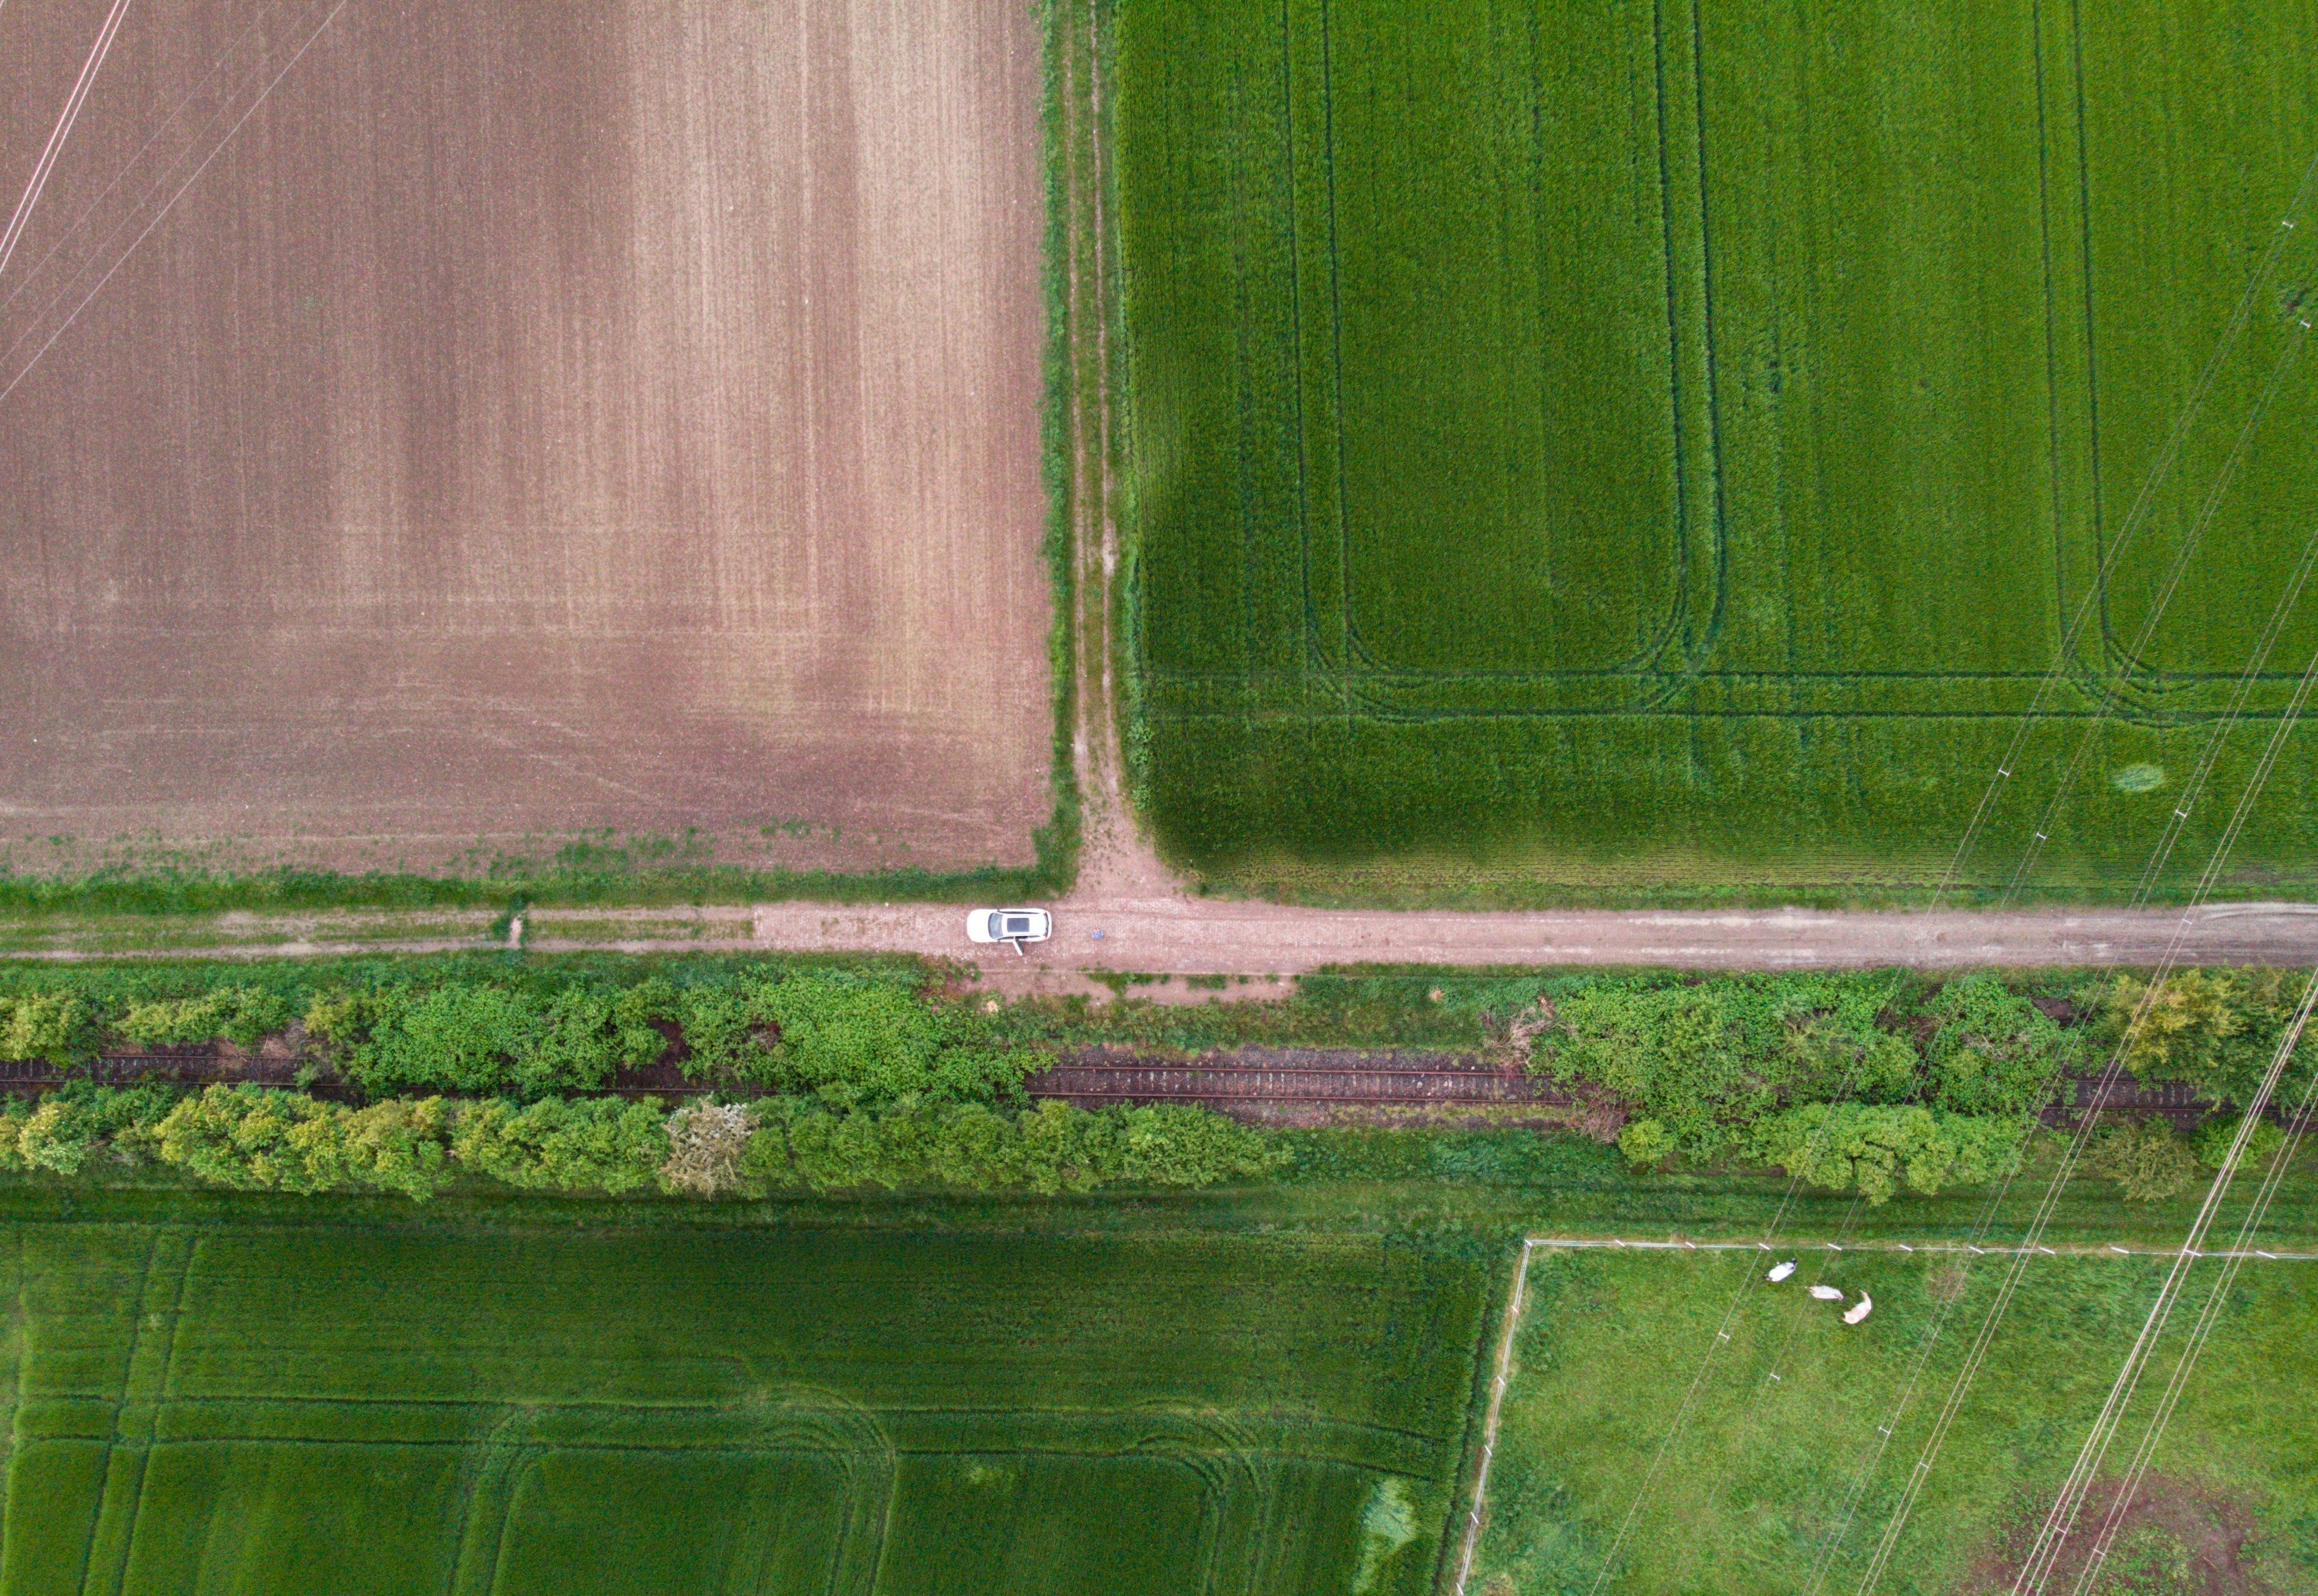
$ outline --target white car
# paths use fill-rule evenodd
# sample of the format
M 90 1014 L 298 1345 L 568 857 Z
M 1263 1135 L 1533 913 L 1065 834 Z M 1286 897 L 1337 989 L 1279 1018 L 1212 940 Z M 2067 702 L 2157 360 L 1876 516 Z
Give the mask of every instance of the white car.
M 1046 941 L 1052 934 L 1052 918 L 1047 911 L 1031 907 L 991 910 L 975 909 L 966 916 L 966 928 L 969 940 L 975 943 L 1009 943 L 1019 955 L 1023 954 L 1023 943 Z

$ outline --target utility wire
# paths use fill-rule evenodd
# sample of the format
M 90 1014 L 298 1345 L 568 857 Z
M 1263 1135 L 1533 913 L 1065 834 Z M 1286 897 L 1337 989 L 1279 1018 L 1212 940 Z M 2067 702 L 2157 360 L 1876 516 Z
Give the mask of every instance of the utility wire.
M 1935 912 L 1945 899 L 2016 768 L 2034 730 L 2095 613 L 2108 579 L 2151 512 L 2156 495 L 2251 317 L 2262 287 L 2282 257 L 2318 177 L 2318 154 L 2313 154 L 2281 221 L 2140 490 L 2116 538 L 2105 551 L 2054 655 L 2054 665 L 2041 681 L 1932 896 L 1926 912 Z M 1666 1435 L 1661 1440 L 1589 1589 L 1598 1596 L 1619 1568 L 1622 1552 L 1676 1445 L 1701 1405 L 1717 1356 L 1730 1342 L 1749 1293 L 1758 1283 L 1751 1270 L 1734 1290 Z M 2225 481 L 2301 344 L 2298 336 L 2290 346 L 2224 466 Z M 1801 1185 L 1801 1174 L 1792 1174 L 1765 1234 L 1765 1246 L 1774 1242 L 1792 1211 Z M 1835 1103 L 1847 1101 L 1859 1067 L 1855 1059 L 1839 1084 Z M 2104 692 L 2094 724 L 2105 723 L 2119 697 L 2113 689 Z M 1811 1163 L 1832 1120 L 1814 1132 L 1801 1163 Z M 2153 603 L 2145 625 L 2152 628 L 2164 605 Z M 2073 781 L 2082 764 L 2073 760 L 2062 785 Z M 2178 575 L 2161 596 L 2170 602 Z M 2218 504 L 2218 491 L 2207 494 L 2208 506 Z M 2008 897 L 2022 875 L 2016 870 Z

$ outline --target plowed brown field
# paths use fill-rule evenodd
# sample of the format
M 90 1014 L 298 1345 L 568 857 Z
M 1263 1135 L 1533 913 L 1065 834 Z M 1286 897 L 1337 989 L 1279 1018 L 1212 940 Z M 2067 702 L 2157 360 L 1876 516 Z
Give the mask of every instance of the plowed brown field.
M 14 869 L 76 866 L 130 849 L 198 847 L 215 863 L 443 867 L 603 829 L 653 836 L 698 828 L 721 859 L 839 866 L 1024 863 L 1049 806 L 1048 593 L 1038 461 L 1040 179 L 1038 32 L 1024 0 L 537 0 L 413 7 L 371 0 L 133 0 L 37 195 L 24 204 L 113 0 L 0 4 L 0 219 L 26 218 L 0 276 L 0 822 Z

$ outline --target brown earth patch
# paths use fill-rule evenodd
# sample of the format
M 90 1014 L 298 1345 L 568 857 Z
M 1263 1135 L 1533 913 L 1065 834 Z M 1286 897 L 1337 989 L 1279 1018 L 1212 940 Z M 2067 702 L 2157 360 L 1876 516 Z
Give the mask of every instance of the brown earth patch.
M 2242 1564 L 2242 1555 L 2255 1525 L 2251 1511 L 2230 1497 L 2185 1481 L 2148 1475 L 2125 1511 L 2111 1551 L 2093 1591 L 2096 1596 L 2266 1596 L 2275 1588 Z M 2073 1591 L 2123 1484 L 2120 1480 L 2102 1479 L 2088 1493 L 2077 1527 L 2054 1562 L 2049 1589 Z M 1966 1596 L 2011 1590 L 2034 1544 L 2044 1507 L 2040 1503 L 1973 1568 Z
M 517 0 L 480 7 L 155 0 L 131 10 L 0 280 L 0 867 L 59 873 L 126 856 L 228 869 L 270 864 L 465 870 L 491 857 L 675 837 L 677 858 L 845 867 L 1026 863 L 1050 806 L 1049 592 L 1041 548 L 1038 35 L 1022 0 Z M 102 0 L 0 6 L 0 224 L 15 211 L 109 7 Z

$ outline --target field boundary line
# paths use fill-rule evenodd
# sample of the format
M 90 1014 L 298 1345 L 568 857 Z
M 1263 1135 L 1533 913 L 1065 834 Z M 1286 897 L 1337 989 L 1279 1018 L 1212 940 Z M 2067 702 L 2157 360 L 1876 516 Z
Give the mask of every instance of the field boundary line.
M 1886 1240 L 1848 1241 L 1791 1239 L 1777 1245 L 1754 1241 L 1699 1241 L 1630 1238 L 1561 1238 L 1541 1236 L 1524 1238 L 1524 1249 L 1580 1251 L 1687 1251 L 1709 1252 L 1749 1251 L 1769 1255 L 1787 1252 L 2008 1255 L 2030 1254 L 2062 1257 L 2143 1257 L 2171 1259 L 2185 1256 L 2185 1250 L 2177 1244 L 2132 1246 L 2117 1243 L 2078 1242 L 1980 1245 L 1958 1242 L 1908 1242 Z M 2279 1251 L 2251 1250 L 2188 1250 L 2186 1255 L 2195 1260 L 2318 1262 L 2318 1251 Z
M 1512 1352 L 1524 1302 L 1527 1275 L 1534 1250 L 1541 1243 L 1538 1238 L 1524 1238 L 1520 1260 L 1499 1332 L 1497 1355 L 1491 1395 L 1484 1420 L 1481 1452 L 1475 1480 L 1472 1502 L 1467 1516 L 1458 1576 L 1453 1596 L 1465 1596 L 1484 1517 L 1487 1485 L 1510 1374 Z

